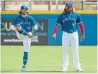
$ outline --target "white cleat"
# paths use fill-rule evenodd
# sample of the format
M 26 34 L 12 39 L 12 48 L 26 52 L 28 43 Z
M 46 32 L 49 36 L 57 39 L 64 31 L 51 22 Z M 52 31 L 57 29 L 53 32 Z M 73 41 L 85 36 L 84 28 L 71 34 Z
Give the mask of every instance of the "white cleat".
M 23 72 L 27 71 L 25 66 L 23 66 L 22 69 Z
M 15 29 L 14 25 L 12 25 L 10 26 L 10 30 L 16 31 L 15 30 Z
M 80 68 L 75 71 L 79 72 L 83 72 L 83 70 L 84 69 Z
M 66 72 L 67 70 L 67 68 L 62 68 L 61 70 L 62 72 Z

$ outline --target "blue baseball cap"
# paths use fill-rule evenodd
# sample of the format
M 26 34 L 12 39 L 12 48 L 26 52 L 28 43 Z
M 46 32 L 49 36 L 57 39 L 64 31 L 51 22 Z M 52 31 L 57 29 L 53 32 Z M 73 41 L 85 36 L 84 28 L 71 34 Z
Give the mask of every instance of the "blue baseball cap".
M 73 3 L 72 2 L 68 2 L 64 5 L 67 6 L 73 6 Z
M 21 8 L 21 10 L 25 9 L 28 10 L 28 7 L 26 5 L 22 5 Z

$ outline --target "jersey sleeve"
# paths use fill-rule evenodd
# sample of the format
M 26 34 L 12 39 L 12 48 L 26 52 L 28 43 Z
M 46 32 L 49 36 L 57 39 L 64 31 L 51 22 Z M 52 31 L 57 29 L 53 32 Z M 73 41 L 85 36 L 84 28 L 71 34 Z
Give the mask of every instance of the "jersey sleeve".
M 15 27 L 19 27 L 20 26 L 20 22 L 19 17 L 17 17 L 14 22 L 13 24 Z
M 77 14 L 77 16 L 76 23 L 79 24 L 82 22 L 79 14 Z
M 35 23 L 36 25 L 37 23 L 33 17 L 30 17 L 31 21 L 31 23 L 34 27 Z
M 62 25 L 61 15 L 59 16 L 58 17 L 56 23 Z

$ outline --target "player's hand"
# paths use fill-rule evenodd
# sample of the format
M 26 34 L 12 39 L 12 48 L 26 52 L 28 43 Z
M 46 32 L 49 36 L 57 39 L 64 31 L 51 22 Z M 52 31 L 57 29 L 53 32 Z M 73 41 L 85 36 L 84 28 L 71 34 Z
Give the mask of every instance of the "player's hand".
M 85 38 L 85 36 L 83 35 L 81 35 L 81 40 L 82 42 Z
M 28 35 L 29 38 L 33 37 L 32 36 L 32 32 L 29 32 Z
M 56 34 L 53 34 L 52 38 L 54 39 L 52 40 L 56 40 Z

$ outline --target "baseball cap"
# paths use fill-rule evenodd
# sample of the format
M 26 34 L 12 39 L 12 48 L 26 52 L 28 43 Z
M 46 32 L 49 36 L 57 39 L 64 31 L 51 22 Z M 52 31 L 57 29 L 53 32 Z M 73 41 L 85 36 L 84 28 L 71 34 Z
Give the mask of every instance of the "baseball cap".
M 28 7 L 26 5 L 22 5 L 21 8 L 21 10 L 25 10 L 23 9 L 28 10 Z
M 74 4 L 72 2 L 68 2 L 64 5 L 67 6 L 72 6 Z

